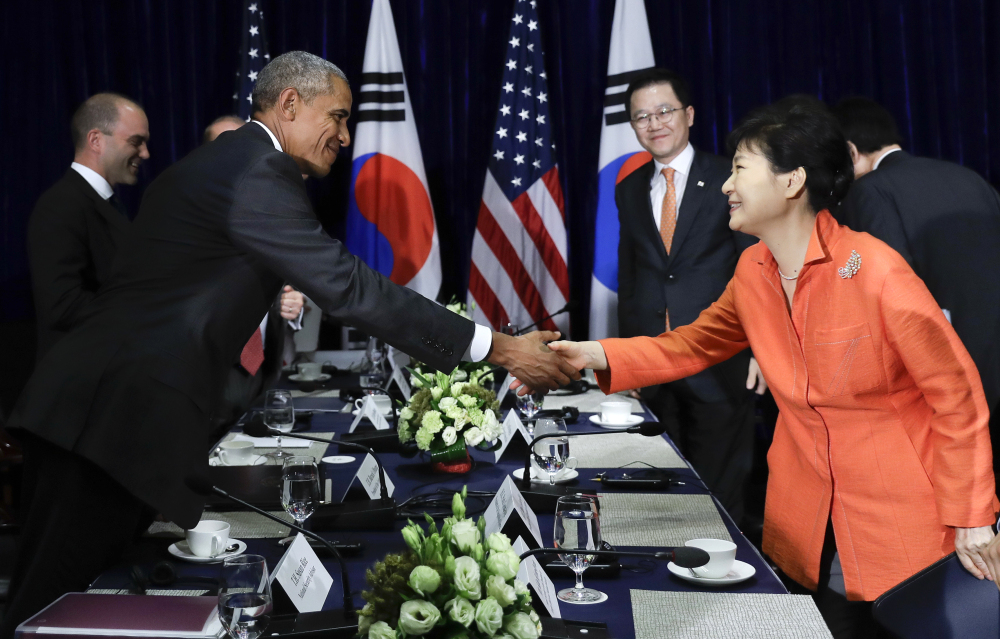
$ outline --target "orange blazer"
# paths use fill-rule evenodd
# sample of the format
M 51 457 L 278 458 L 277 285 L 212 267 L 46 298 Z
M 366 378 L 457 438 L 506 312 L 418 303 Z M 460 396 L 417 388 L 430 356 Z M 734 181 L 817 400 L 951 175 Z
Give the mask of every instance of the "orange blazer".
M 668 382 L 694 374 L 751 346 L 781 412 L 767 460 L 770 469 L 765 510 L 764 550 L 794 580 L 814 590 L 817 586 L 821 551 L 828 520 L 831 515 L 849 600 L 873 600 L 887 589 L 954 550 L 954 527 L 990 526 L 997 510 L 988 422 L 989 414 L 977 369 L 929 291 L 898 253 L 874 237 L 839 226 L 826 210 L 817 219 L 789 314 L 774 258 L 763 242 L 745 250 L 723 295 L 693 323 L 656 337 L 602 340 L 610 368 L 597 374 L 605 393 Z M 854 251 L 862 260 L 856 274 L 843 270 Z

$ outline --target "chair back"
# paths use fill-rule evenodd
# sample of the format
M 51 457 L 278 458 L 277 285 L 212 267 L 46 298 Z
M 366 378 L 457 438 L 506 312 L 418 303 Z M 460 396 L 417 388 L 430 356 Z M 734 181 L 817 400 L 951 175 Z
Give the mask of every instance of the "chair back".
M 1000 592 L 996 583 L 988 580 L 978 580 L 966 571 L 955 554 L 952 553 L 890 589 L 877 599 L 873 608 L 873 616 L 883 627 L 902 639 L 921 639 L 929 637 L 961 639 L 975 637 L 1000 637 Z

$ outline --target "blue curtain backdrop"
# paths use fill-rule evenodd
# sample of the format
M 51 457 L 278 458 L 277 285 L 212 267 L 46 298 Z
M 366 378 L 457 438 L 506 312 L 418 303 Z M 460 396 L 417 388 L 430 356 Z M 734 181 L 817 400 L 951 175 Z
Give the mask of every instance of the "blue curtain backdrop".
M 1000 158 L 990 150 L 1000 148 L 1000 3 L 989 0 L 845 0 L 646 0 L 657 64 L 679 70 L 692 82 L 696 115 L 692 138 L 697 147 L 722 153 L 726 132 L 751 108 L 790 93 L 811 93 L 831 102 L 850 94 L 868 95 L 883 103 L 898 119 L 906 147 L 917 154 L 950 159 L 975 169 L 996 184 L 1000 179 Z M 207 122 L 231 110 L 243 6 L 242 0 L 33 0 L 0 3 L 0 130 L 3 142 L 0 157 L 0 322 L 33 316 L 25 246 L 26 219 L 37 197 L 66 171 L 73 155 L 67 125 L 74 107 L 94 91 L 115 90 L 144 104 L 150 120 L 152 159 L 142 167 L 139 186 L 121 189 L 132 211 L 136 211 L 145 185 L 196 146 Z M 506 38 L 515 0 L 391 0 L 441 239 L 444 274 L 443 297 L 465 294 L 471 245 L 493 131 Z M 600 122 L 614 0 L 538 0 L 568 220 L 572 297 L 585 303 L 573 319 L 574 336 L 586 336 Z M 336 62 L 352 78 L 360 74 L 370 10 L 369 0 L 258 0 L 267 20 L 271 55 L 302 48 Z M 342 235 L 351 163 L 343 156 L 327 179 L 310 186 L 319 217 L 334 236 Z

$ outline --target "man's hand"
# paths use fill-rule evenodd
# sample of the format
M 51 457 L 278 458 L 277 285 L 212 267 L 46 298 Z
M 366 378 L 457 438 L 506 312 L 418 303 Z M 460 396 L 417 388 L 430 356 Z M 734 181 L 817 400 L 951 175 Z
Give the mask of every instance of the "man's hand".
M 524 387 L 519 394 L 524 394 L 530 391 L 544 392 L 558 388 L 580 378 L 579 370 L 575 368 L 564 358 L 557 356 L 544 343 L 559 339 L 560 333 L 547 331 L 536 331 L 521 337 L 514 337 L 494 332 L 492 352 L 488 360 L 491 364 L 502 366 L 521 382 Z
M 748 376 L 746 382 L 746 388 L 749 390 L 754 390 L 757 395 L 763 395 L 766 391 L 768 387 L 767 383 L 762 374 L 756 359 L 751 356 L 748 372 Z
M 283 319 L 293 321 L 298 318 L 304 304 L 304 297 L 302 293 L 293 289 L 290 285 L 286 285 L 283 290 L 281 297 L 280 308 L 281 306 L 280 314 Z
M 594 341 L 583 342 L 561 341 L 549 343 L 549 350 L 554 352 L 575 373 L 581 369 L 588 368 L 596 370 L 605 370 L 608 366 L 605 352 L 600 342 Z M 510 389 L 518 391 L 518 395 L 528 394 L 530 387 L 523 383 L 520 378 L 512 383 Z M 580 375 L 576 374 L 574 379 L 578 379 Z
M 973 528 L 955 528 L 955 541 L 956 553 L 964 568 L 978 579 L 994 580 L 994 575 L 1000 574 L 996 570 L 1000 567 L 997 563 L 998 554 L 997 541 L 990 526 Z

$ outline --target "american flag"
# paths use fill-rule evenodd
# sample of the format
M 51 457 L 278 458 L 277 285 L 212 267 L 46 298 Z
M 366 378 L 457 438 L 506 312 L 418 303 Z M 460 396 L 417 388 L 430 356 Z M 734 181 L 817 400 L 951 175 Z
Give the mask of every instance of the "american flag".
M 535 0 L 516 0 L 512 21 L 490 159 L 473 243 L 468 300 L 475 303 L 474 318 L 498 329 L 508 323 L 525 327 L 565 307 L 569 296 L 569 284 L 564 205 L 555 157 L 543 52 Z M 564 330 L 569 321 L 564 316 L 542 322 L 541 328 Z
M 244 13 L 241 43 L 239 68 L 237 72 L 236 91 L 233 96 L 234 102 L 234 112 L 249 122 L 251 118 L 251 94 L 258 75 L 261 70 L 270 60 L 267 47 L 267 40 L 263 12 L 258 6 L 258 2 L 247 2 Z

